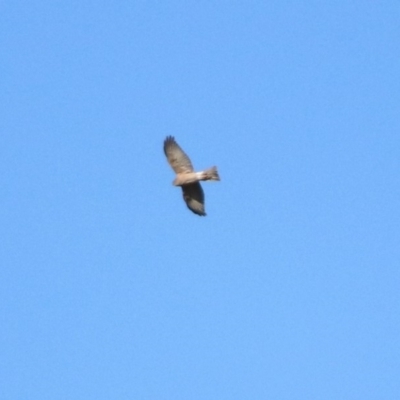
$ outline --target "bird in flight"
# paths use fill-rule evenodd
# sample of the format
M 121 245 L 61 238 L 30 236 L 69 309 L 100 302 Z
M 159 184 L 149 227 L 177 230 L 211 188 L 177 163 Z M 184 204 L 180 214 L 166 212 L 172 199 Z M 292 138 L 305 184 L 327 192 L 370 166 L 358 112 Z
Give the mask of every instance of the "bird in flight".
M 164 152 L 170 165 L 177 175 L 173 183 L 174 186 L 181 186 L 183 194 L 183 198 L 188 208 L 194 213 L 200 216 L 205 216 L 204 193 L 202 188 L 199 182 L 209 180 L 219 181 L 220 180 L 217 169 L 215 166 L 200 172 L 195 172 L 190 159 L 177 143 L 173 136 L 167 136 L 164 142 Z

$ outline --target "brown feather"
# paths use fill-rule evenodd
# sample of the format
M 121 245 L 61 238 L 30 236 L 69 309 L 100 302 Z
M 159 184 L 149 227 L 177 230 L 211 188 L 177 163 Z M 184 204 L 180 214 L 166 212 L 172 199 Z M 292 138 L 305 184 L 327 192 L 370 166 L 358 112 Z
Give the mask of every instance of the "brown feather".
M 206 216 L 204 202 L 204 193 L 200 183 L 197 182 L 192 184 L 182 186 L 183 196 L 185 202 L 188 208 L 194 213 L 200 216 Z
M 189 158 L 186 154 L 180 147 L 172 136 L 168 136 L 164 142 L 164 152 L 170 165 L 177 174 L 182 173 L 186 173 L 194 171 L 193 167 Z

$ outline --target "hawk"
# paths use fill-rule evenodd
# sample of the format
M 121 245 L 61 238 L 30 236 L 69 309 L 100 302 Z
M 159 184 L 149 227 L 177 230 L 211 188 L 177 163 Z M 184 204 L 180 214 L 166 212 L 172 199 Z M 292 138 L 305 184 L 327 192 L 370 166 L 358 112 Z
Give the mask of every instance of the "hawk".
M 177 175 L 173 183 L 174 186 L 181 186 L 183 194 L 183 198 L 188 208 L 194 213 L 200 216 L 205 216 L 204 193 L 199 181 L 213 180 L 218 181 L 220 180 L 217 169 L 215 166 L 203 171 L 195 172 L 191 162 L 189 158 L 177 143 L 173 136 L 167 136 L 164 142 L 164 152 L 170 165 Z

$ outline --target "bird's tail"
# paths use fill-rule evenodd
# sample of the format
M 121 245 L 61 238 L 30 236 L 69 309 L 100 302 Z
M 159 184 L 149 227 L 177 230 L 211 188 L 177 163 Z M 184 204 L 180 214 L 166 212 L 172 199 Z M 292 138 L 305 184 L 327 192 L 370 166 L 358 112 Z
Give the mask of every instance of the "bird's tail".
M 204 175 L 204 180 L 211 180 L 220 181 L 220 178 L 216 166 L 215 166 L 203 171 Z

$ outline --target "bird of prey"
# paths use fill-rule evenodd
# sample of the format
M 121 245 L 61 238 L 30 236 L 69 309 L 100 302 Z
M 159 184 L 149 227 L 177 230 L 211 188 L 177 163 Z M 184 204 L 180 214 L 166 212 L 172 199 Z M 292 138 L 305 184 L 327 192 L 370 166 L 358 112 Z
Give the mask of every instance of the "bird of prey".
M 220 180 L 217 169 L 215 166 L 203 171 L 195 172 L 191 162 L 189 158 L 177 143 L 173 136 L 167 136 L 164 142 L 164 152 L 170 165 L 177 175 L 173 183 L 174 186 L 181 186 L 183 193 L 183 198 L 188 208 L 194 213 L 200 216 L 205 216 L 204 193 L 199 181 L 213 180 L 218 181 Z

